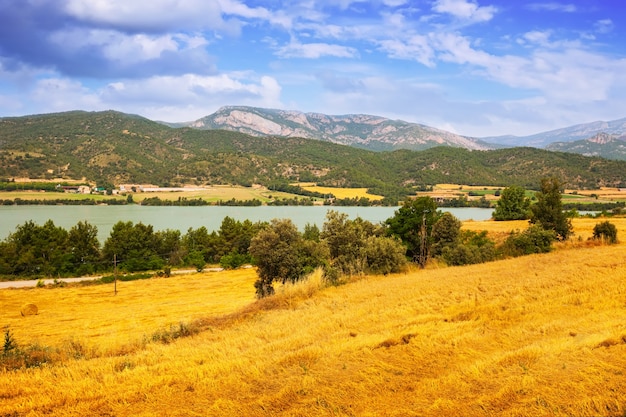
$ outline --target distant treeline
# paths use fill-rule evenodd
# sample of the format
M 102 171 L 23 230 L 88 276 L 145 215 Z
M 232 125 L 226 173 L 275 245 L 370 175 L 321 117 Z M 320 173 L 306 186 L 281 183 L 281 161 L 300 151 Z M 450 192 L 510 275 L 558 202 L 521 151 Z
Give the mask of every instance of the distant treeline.
M 46 182 L 16 182 L 12 181 L 2 180 L 0 183 L 0 191 L 16 191 L 20 190 L 35 191 L 49 191 L 53 192 L 60 190 L 55 186 L 58 184 Z M 61 185 L 68 185 L 66 182 Z M 62 188 L 60 191 L 63 192 Z
M 286 181 L 277 181 L 269 184 L 267 188 L 272 191 L 277 191 L 309 197 L 319 198 L 323 199 L 328 198 L 332 198 L 335 196 L 330 193 L 323 193 L 306 190 L 298 185 L 294 185 L 290 184 Z
M 594 202 L 592 203 L 563 203 L 564 210 L 592 211 L 600 212 L 605 211 L 610 211 L 614 214 L 620 214 L 626 206 L 626 202 L 616 202 L 606 203 Z
M 96 205 L 100 204 L 109 205 L 125 205 L 129 203 L 125 200 L 112 198 L 104 199 L 99 199 L 97 200 L 92 198 L 78 199 L 26 199 L 17 198 L 13 199 L 0 199 L 0 205 Z

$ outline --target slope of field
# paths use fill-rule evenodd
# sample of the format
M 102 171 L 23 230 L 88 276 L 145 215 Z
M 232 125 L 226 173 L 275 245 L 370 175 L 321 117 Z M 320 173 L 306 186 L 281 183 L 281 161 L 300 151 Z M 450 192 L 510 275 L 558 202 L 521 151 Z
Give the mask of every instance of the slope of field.
M 200 415 L 231 416 L 492 416 L 622 416 L 626 411 L 626 254 L 624 244 L 610 246 L 587 244 L 583 238 L 592 223 L 573 223 L 582 240 L 562 246 L 552 253 L 465 267 L 447 268 L 434 267 L 401 275 L 368 277 L 340 287 L 327 288 L 309 296 L 279 297 L 241 309 L 252 294 L 253 269 L 228 278 L 215 274 L 124 283 L 117 296 L 112 296 L 110 287 L 5 290 L 1 292 L 0 326 L 10 324 L 19 342 L 26 342 L 42 332 L 59 333 L 45 337 L 46 342 L 59 346 L 77 329 L 86 346 L 106 346 L 100 353 L 23 371 L 0 372 L 0 415 L 56 415 L 177 416 Z M 119 346 L 168 324 L 203 316 L 207 331 L 167 344 L 148 342 L 134 350 L 114 349 L 114 338 L 99 339 L 101 333 L 119 334 Z M 21 317 L 16 309 L 24 302 L 41 303 L 39 316 Z M 127 330 L 108 328 L 115 321 L 127 320 L 134 315 L 135 325 Z M 625 219 L 613 219 L 622 238 L 626 235 Z M 91 309 L 92 317 L 78 321 L 79 309 Z M 222 285 L 232 285 L 234 289 L 217 292 Z

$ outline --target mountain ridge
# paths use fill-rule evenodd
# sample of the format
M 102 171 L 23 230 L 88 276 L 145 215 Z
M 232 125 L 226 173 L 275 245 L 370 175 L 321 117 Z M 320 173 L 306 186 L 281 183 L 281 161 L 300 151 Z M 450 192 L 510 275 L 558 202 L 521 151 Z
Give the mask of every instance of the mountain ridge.
M 544 148 L 555 142 L 569 142 L 587 139 L 601 133 L 616 135 L 622 135 L 626 134 L 626 118 L 622 118 L 610 121 L 597 121 L 586 123 L 578 124 L 566 127 L 525 136 L 506 135 L 502 136 L 483 137 L 479 139 L 492 143 L 496 143 L 508 146 L 528 146 Z
M 223 106 L 214 113 L 191 122 L 174 124 L 174 126 L 186 126 L 198 129 L 222 129 L 235 131 L 254 136 L 269 136 L 298 137 L 321 140 L 378 151 L 388 151 L 398 149 L 422 150 L 437 146 L 451 146 L 474 150 L 486 150 L 498 148 L 496 144 L 489 144 L 478 139 L 470 138 L 426 125 L 364 114 L 329 115 L 315 112 L 306 113 L 294 110 L 268 109 L 244 106 Z
M 114 184 L 133 183 L 148 183 L 163 186 L 226 184 L 250 186 L 257 184 L 268 186 L 298 182 L 314 182 L 323 186 L 367 188 L 373 194 L 383 195 L 394 204 L 419 189 L 438 183 L 505 186 L 518 185 L 529 187 L 537 186 L 542 178 L 553 176 L 561 178 L 568 187 L 577 189 L 624 186 L 626 175 L 626 162 L 526 147 L 483 151 L 472 151 L 459 147 L 439 146 L 420 151 L 401 149 L 390 152 L 378 152 L 319 140 L 273 136 L 257 137 L 225 130 L 200 130 L 189 127 L 173 128 L 142 117 L 113 111 L 95 112 L 71 112 L 0 119 L 0 179 L 26 177 L 36 179 L 82 179 L 109 188 Z
M 588 139 L 600 133 L 615 135 L 626 135 L 626 118 L 609 121 L 597 121 L 580 124 L 526 136 L 507 135 L 503 136 L 481 137 L 465 136 L 422 124 L 390 119 L 375 115 L 361 114 L 330 115 L 313 112 L 307 113 L 295 110 L 272 109 L 246 106 L 224 106 L 213 113 L 192 122 L 167 124 L 176 127 L 184 126 L 202 130 L 213 129 L 223 129 L 247 134 L 258 137 L 271 135 L 287 137 L 299 137 L 326 141 L 376 151 L 390 151 L 400 149 L 423 150 L 438 146 L 449 146 L 475 150 L 491 150 L 509 147 L 531 147 L 600 156 L 612 159 L 626 160 L 626 152 L 609 144 L 599 144 L 591 151 L 579 145 L 568 147 L 566 143 Z M 551 146 L 555 142 L 566 144 Z

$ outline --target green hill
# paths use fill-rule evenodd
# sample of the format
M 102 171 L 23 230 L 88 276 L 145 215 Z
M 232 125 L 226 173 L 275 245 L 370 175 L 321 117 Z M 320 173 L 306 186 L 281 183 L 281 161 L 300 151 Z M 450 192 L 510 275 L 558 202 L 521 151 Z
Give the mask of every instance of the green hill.
M 556 176 L 565 181 L 568 187 L 581 189 L 621 185 L 626 177 L 626 162 L 530 148 L 513 148 L 488 151 L 471 151 L 461 148 L 439 147 L 421 151 L 398 150 L 391 152 L 376 152 L 310 139 L 276 137 L 255 137 L 236 132 L 168 127 L 141 117 L 112 111 L 98 112 L 71 112 L 0 119 L 0 178 L 30 177 L 39 179 L 52 178 L 82 179 L 99 184 L 150 183 L 163 186 L 185 184 L 227 184 L 250 185 L 256 183 L 266 185 L 278 181 L 314 181 L 323 185 L 353 187 L 367 187 L 379 194 L 395 197 L 416 187 L 438 183 L 485 184 L 503 186 L 517 184 L 531 188 L 537 186 L 543 176 Z

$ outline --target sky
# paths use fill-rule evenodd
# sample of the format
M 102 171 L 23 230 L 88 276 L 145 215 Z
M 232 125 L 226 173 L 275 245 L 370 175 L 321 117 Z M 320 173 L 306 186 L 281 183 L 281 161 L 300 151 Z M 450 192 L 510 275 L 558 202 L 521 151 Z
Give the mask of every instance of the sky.
M 609 121 L 626 117 L 626 3 L 621 0 L 304 0 L 0 0 L 0 117 L 78 110 L 97 111 L 111 109 L 168 122 L 192 121 L 212 113 L 223 106 L 242 105 L 336 115 L 363 113 L 425 124 L 468 136 L 525 135 L 597 120 Z

